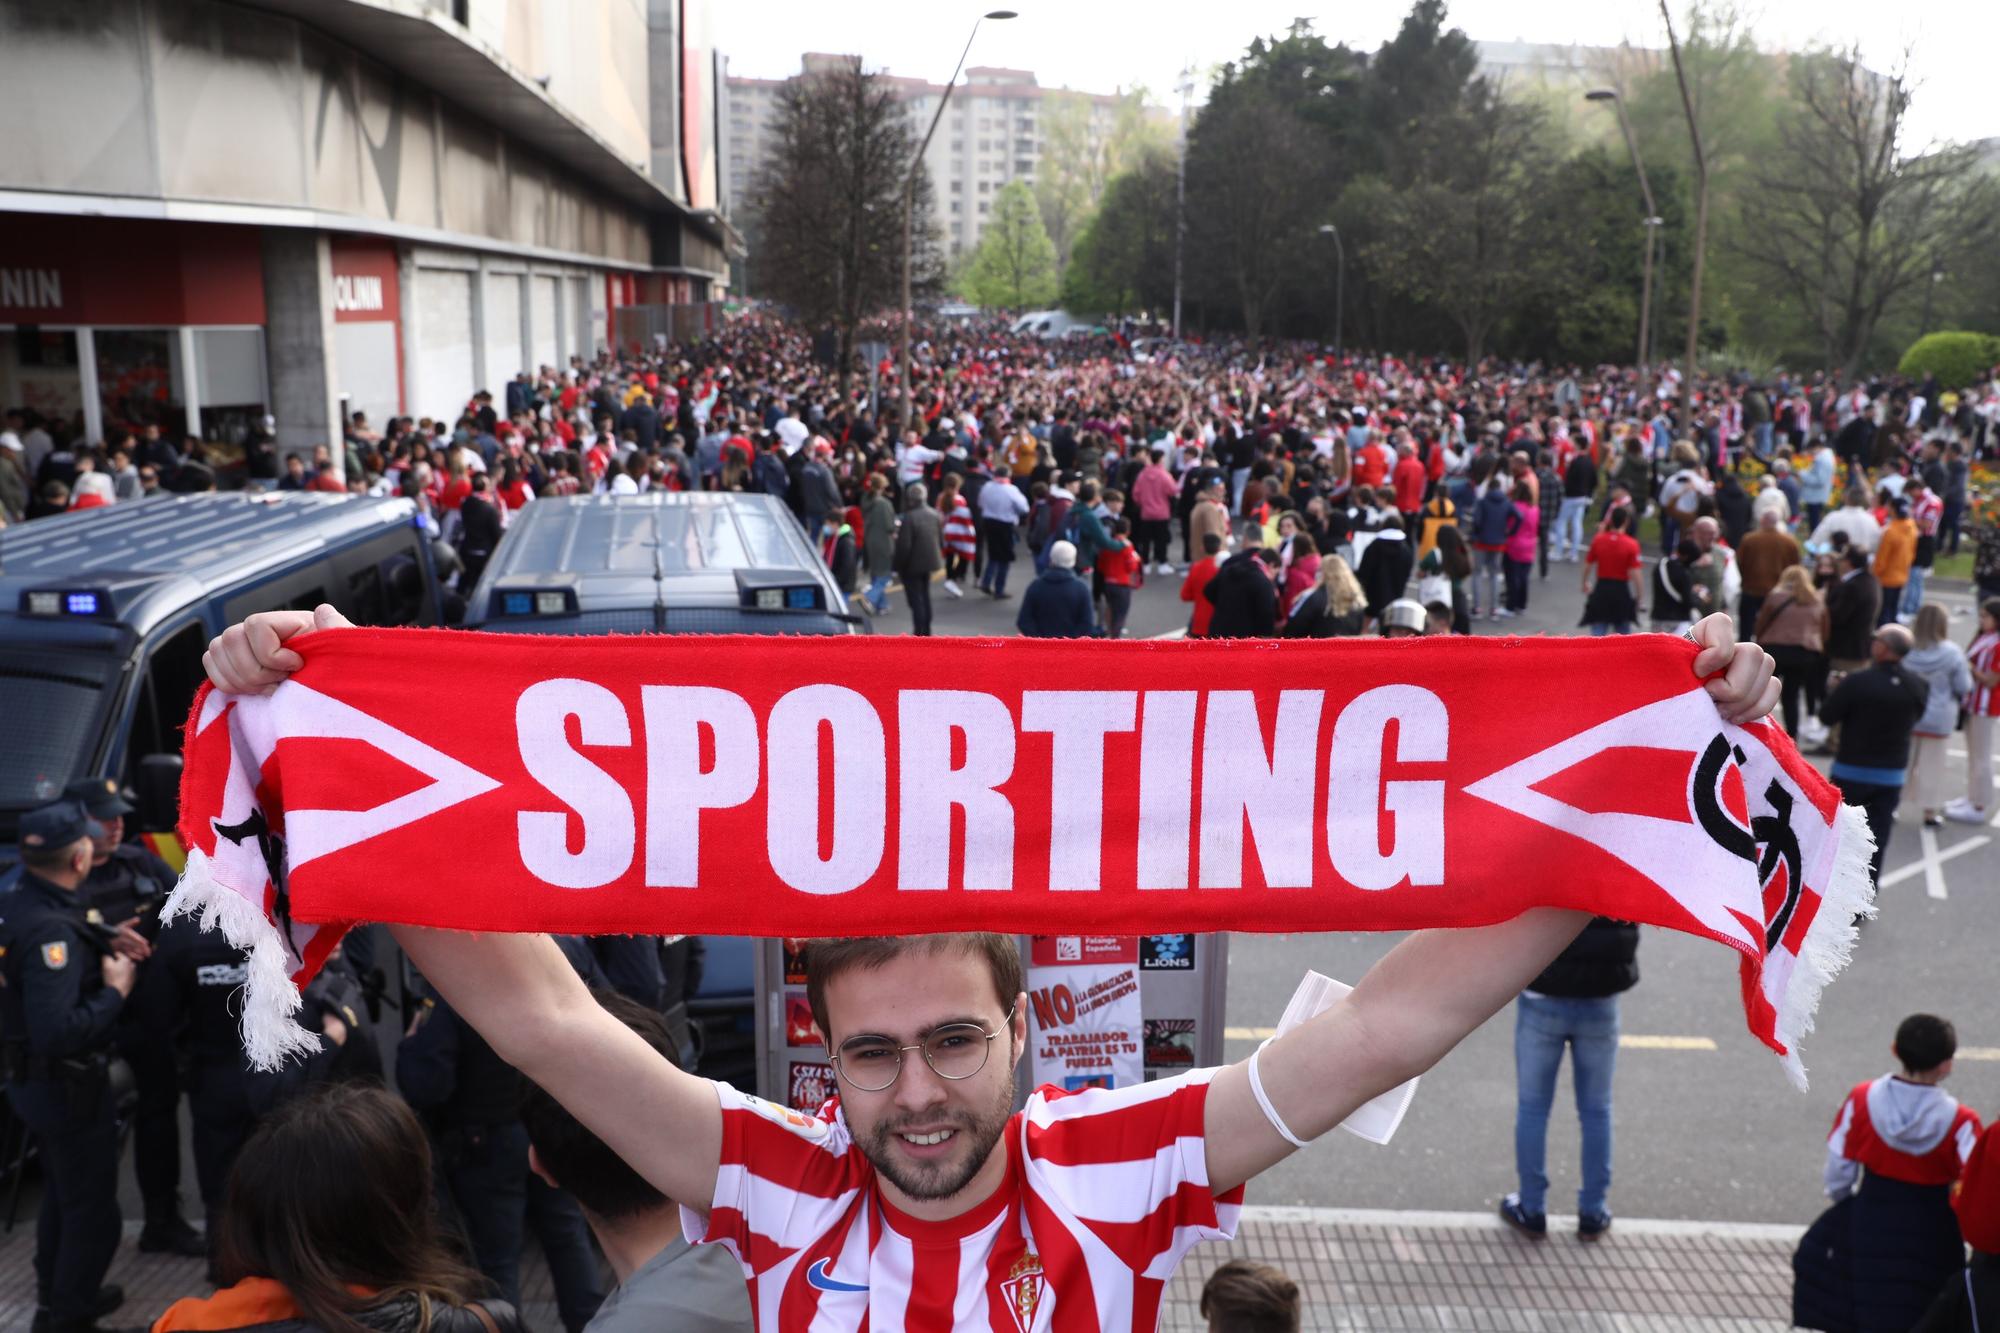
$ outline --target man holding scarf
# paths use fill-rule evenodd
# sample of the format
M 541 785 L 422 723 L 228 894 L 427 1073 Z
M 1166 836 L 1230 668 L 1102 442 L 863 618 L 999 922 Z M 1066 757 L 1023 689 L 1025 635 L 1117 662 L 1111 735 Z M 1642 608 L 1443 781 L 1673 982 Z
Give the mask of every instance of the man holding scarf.
M 808 952 L 809 999 L 838 1076 L 840 1097 L 818 1118 L 789 1111 L 678 1070 L 595 1002 L 549 937 L 394 928 L 410 959 L 501 1056 L 552 1095 L 664 1195 L 681 1203 L 686 1235 L 731 1251 L 752 1288 L 759 1329 L 977 1327 L 1048 1327 L 1051 1302 L 1061 1326 L 1110 1331 L 1154 1324 L 1168 1278 L 1196 1241 L 1232 1236 L 1247 1184 L 1377 1096 L 1423 1073 L 1533 980 L 1586 925 L 1588 913 L 1540 907 L 1489 928 L 1417 931 L 1388 953 L 1344 1000 L 1233 1065 L 1117 1090 L 1038 1091 L 1013 1115 L 1016 1069 L 1029 1035 L 1021 965 L 1010 936 L 977 933 L 815 941 Z M 270 691 L 302 663 L 287 641 L 347 624 L 332 608 L 260 614 L 212 643 L 206 661 L 216 688 L 237 695 Z M 1770 713 L 1778 694 L 1770 659 L 1754 644 L 1739 644 L 1725 615 L 1697 625 L 1694 668 L 1725 722 L 1746 723 Z

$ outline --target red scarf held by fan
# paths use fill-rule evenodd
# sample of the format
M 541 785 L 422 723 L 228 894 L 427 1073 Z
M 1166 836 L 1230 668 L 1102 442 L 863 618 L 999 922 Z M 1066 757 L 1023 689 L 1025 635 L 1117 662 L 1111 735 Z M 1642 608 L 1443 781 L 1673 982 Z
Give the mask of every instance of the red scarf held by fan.
M 1547 904 L 1700 934 L 1739 950 L 1747 1025 L 1802 1079 L 1796 1045 L 1869 904 L 1867 829 L 1772 723 L 1726 726 L 1691 673 L 1694 645 L 1676 638 L 1137 642 L 724 636 L 571 638 L 411 630 L 340 630 L 298 640 L 305 666 L 270 696 L 199 695 L 187 731 L 181 830 L 191 858 L 173 910 L 198 911 L 251 953 L 245 1031 L 253 1058 L 268 1062 L 314 1041 L 291 1020 L 303 986 L 350 922 L 371 921 L 488 931 L 814 935 L 982 930 L 1070 933 L 1387 930 L 1493 924 Z M 438 681 L 460 702 L 437 707 Z

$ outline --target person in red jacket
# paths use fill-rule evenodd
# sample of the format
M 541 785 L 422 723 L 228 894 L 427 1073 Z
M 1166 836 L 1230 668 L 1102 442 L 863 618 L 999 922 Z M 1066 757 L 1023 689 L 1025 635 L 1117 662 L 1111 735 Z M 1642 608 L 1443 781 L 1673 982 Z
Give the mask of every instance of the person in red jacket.
M 1397 459 L 1391 478 L 1397 510 L 1403 515 L 1406 532 L 1419 531 L 1419 521 L 1428 479 L 1424 464 L 1417 458 L 1414 445 L 1406 437 L 1397 444 Z
M 1221 563 L 1222 536 L 1215 532 L 1204 532 L 1201 538 L 1204 558 L 1192 565 L 1184 579 L 1180 593 L 1181 600 L 1190 603 L 1193 609 L 1186 637 L 1193 638 L 1206 638 L 1214 607 L 1202 593 Z
M 1129 539 L 1131 525 L 1128 519 L 1117 517 L 1110 523 L 1110 534 L 1121 542 L 1118 549 L 1101 549 L 1096 559 L 1096 570 L 1102 579 L 1107 610 L 1105 637 L 1122 638 L 1134 589 L 1143 583 L 1144 565 L 1136 548 Z
M 1353 484 L 1358 487 L 1379 488 L 1388 480 L 1390 467 L 1387 451 L 1377 437 L 1379 433 L 1370 427 L 1367 441 L 1355 454 L 1353 465 Z
M 1948 1276 L 1922 1320 L 1913 1327 L 1912 1333 L 1974 1333 L 1993 1328 L 2000 1313 L 2000 1144 L 1995 1125 L 1989 1125 L 1979 1138 L 1965 1164 L 1963 1175 L 1953 1200 L 1962 1235 L 1973 1252 L 1965 1268 Z
M 1980 1135 L 1980 1118 L 1940 1087 L 1952 1071 L 1957 1035 L 1949 1020 L 1917 1013 L 1899 1024 L 1892 1049 L 1902 1069 L 1856 1086 L 1844 1101 L 1827 1141 L 1824 1186 L 1834 1204 L 1806 1232 L 1794 1257 L 1793 1323 L 1800 1328 L 1831 1330 L 1908 1330 L 1921 1318 L 1945 1280 L 1963 1267 L 1963 1241 L 1950 1196 Z

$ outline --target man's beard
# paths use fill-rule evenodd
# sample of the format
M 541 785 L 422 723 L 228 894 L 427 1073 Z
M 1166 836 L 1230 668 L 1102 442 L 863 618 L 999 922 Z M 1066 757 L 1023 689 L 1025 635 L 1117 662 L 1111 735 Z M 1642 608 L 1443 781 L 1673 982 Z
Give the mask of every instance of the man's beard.
M 949 1199 L 965 1188 L 994 1152 L 1011 1116 L 1016 1087 L 1016 1073 L 1010 1068 L 1002 1090 L 983 1114 L 954 1108 L 886 1119 L 874 1126 L 860 1148 L 878 1173 L 910 1199 L 928 1201 Z M 898 1130 L 914 1123 L 934 1128 L 943 1121 L 954 1131 L 953 1146 L 964 1145 L 958 1157 L 914 1164 L 897 1153 Z

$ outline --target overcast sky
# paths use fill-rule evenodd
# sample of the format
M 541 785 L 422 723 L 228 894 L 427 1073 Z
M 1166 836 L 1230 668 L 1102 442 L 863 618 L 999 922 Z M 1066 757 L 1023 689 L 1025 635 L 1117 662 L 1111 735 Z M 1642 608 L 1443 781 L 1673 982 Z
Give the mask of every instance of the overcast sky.
M 983 24 L 969 62 L 1030 69 L 1043 85 L 1101 92 L 1143 83 L 1160 103 L 1172 102 L 1178 71 L 1191 62 L 1199 69 L 1238 55 L 1254 36 L 1283 31 L 1296 15 L 1310 16 L 1323 36 L 1370 51 L 1394 34 L 1409 0 L 1353 0 L 1337 9 L 1318 9 L 1303 0 L 1007 0 L 1021 15 L 1012 21 Z M 1859 38 L 1872 68 L 1887 69 L 1907 45 L 1913 48 L 1912 69 L 1921 83 L 1911 118 L 1918 138 L 1975 139 L 2000 135 L 2000 4 L 1990 0 L 1895 4 L 1862 0 L 1749 0 L 1747 11 L 1761 45 L 1795 49 L 1817 39 L 1843 44 Z M 796 72 L 803 51 L 859 52 L 871 67 L 941 83 L 950 72 L 972 23 L 994 0 L 714 0 L 709 11 L 717 46 L 728 56 L 733 74 L 778 78 Z M 1478 40 L 1665 46 L 1658 6 L 1634 0 L 1454 0 L 1449 20 Z

